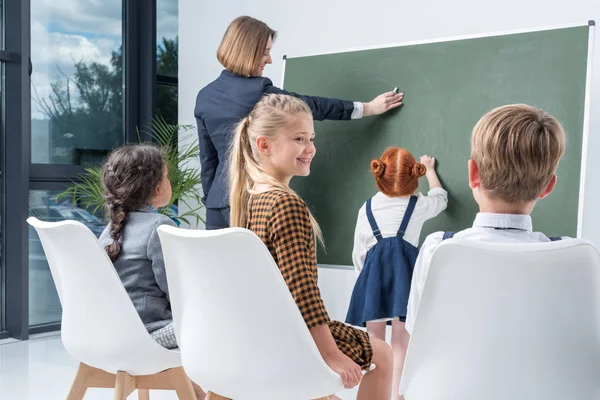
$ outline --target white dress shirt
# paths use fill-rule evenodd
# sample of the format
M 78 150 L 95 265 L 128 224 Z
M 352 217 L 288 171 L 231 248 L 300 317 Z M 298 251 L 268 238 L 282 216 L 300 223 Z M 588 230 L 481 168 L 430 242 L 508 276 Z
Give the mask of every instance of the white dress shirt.
M 364 106 L 362 102 L 353 102 L 354 106 L 354 107 L 353 111 L 351 115 L 351 119 L 360 119 L 363 117 L 364 111 Z

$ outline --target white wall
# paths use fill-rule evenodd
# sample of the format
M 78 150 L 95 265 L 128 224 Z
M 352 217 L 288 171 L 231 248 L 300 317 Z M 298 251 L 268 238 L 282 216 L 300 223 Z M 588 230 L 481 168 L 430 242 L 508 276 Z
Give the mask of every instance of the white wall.
M 179 0 L 179 113 L 180 123 L 195 123 L 193 115 L 195 99 L 198 90 L 217 77 L 222 68 L 216 59 L 216 50 L 226 27 L 237 16 L 250 15 L 264 21 L 280 33 L 272 53 L 275 62 L 264 71 L 277 85 L 281 82 L 282 56 L 358 47 L 471 34 L 477 34 L 585 22 L 594 18 L 600 25 L 600 0 L 507 0 L 490 2 L 483 0 L 423 0 L 410 2 L 395 0 L 346 1 L 326 0 L 285 1 L 279 0 L 225 0 L 215 1 Z M 600 209 L 593 200 L 600 198 L 600 180 L 591 172 L 587 176 L 584 213 L 583 236 L 600 245 Z M 588 151 L 588 171 L 600 171 L 600 126 L 598 118 L 591 124 Z M 600 115 L 600 34 L 597 34 L 592 95 L 592 114 Z M 331 280 L 321 286 L 325 292 L 347 292 L 346 286 L 352 279 Z M 342 289 L 336 282 L 345 282 Z M 337 314 L 343 314 L 342 310 L 331 311 Z

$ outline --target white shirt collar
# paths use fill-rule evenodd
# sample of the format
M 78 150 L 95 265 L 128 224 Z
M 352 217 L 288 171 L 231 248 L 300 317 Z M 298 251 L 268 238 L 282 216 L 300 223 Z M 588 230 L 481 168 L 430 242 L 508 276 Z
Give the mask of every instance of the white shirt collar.
M 473 224 L 473 227 L 484 227 L 498 229 L 513 229 L 527 231 L 531 232 L 533 229 L 530 215 L 508 214 L 484 213 L 480 212 L 477 215 Z

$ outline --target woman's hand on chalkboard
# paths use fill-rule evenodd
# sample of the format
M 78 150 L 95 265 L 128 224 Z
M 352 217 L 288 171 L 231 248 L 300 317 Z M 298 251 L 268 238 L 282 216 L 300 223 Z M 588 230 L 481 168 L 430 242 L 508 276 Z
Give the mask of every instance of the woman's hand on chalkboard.
M 428 171 L 431 170 L 435 170 L 435 158 L 431 157 L 427 155 L 423 155 L 420 159 L 420 163 L 424 165 L 427 169 Z
M 393 91 L 389 91 L 378 96 L 370 102 L 364 104 L 363 116 L 367 116 L 378 115 L 382 114 L 390 110 L 398 107 L 402 105 L 403 98 L 403 94 L 401 93 L 398 94 Z

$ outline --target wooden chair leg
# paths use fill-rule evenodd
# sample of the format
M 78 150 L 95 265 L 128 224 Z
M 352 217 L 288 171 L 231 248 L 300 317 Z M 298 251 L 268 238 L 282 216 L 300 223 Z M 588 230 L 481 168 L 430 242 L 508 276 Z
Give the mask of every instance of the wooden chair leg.
M 149 394 L 149 390 L 147 389 L 138 389 L 138 400 L 150 400 Z
M 219 395 L 212 392 L 208 392 L 207 396 L 206 396 L 205 400 L 232 400 L 225 397 Z
M 129 395 L 135 390 L 136 386 L 135 378 L 123 371 L 120 371 L 116 374 L 116 378 L 114 394 L 114 400 L 126 400 Z
M 196 397 L 191 381 L 187 375 L 182 366 L 177 368 L 173 368 L 167 371 L 169 378 L 170 379 L 174 389 L 175 389 L 179 400 L 196 400 Z
M 68 395 L 67 396 L 67 400 L 81 400 L 85 394 L 87 390 L 88 386 L 87 381 L 90 376 L 94 371 L 94 368 L 82 363 L 79 364 L 78 370 Z

